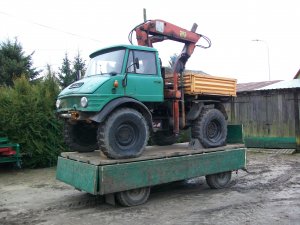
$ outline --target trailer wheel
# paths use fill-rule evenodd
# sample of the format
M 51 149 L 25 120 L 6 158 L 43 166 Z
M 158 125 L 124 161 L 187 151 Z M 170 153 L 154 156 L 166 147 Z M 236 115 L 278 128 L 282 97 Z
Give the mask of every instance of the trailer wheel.
M 116 194 L 117 201 L 123 206 L 134 206 L 144 204 L 148 199 L 150 192 L 150 187 L 146 187 L 142 188 L 139 188 L 126 191 L 120 192 Z
M 72 151 L 85 152 L 91 152 L 97 149 L 98 149 L 97 136 L 97 128 L 96 126 L 92 126 L 92 124 L 88 124 L 81 122 L 77 122 L 76 124 L 72 124 L 66 121 L 64 124 L 64 140 L 66 144 Z
M 222 146 L 226 144 L 227 130 L 227 123 L 225 118 L 223 114 L 218 110 L 214 108 L 210 109 L 204 109 L 201 114 L 199 118 L 193 123 L 191 129 L 193 138 L 198 138 L 200 142 L 204 147 L 208 148 Z
M 215 189 L 220 189 L 225 187 L 230 183 L 231 177 L 231 171 L 227 171 L 229 172 L 225 172 L 209 175 L 206 176 L 206 181 L 210 188 Z
M 154 133 L 153 132 L 152 139 L 154 145 L 162 146 L 171 145 L 177 142 L 178 138 L 178 137 L 174 135 L 171 131 L 158 131 Z
M 141 155 L 148 141 L 149 137 L 148 125 L 145 119 L 142 114 L 137 111 L 133 109 L 127 108 L 121 108 L 113 113 L 106 121 L 104 124 L 100 124 L 98 130 L 98 143 L 103 153 L 109 158 L 119 159 L 124 158 L 130 158 L 137 157 Z

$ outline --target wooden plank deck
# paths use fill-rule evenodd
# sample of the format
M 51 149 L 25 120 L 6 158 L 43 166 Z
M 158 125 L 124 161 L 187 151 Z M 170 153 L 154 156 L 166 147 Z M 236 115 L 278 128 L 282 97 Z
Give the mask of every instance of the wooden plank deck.
M 108 159 L 101 151 L 97 150 L 93 152 L 84 153 L 72 152 L 65 152 L 61 153 L 62 157 L 98 166 L 103 165 L 107 165 L 125 163 L 132 162 L 149 160 L 153 159 L 168 158 L 179 156 L 199 154 L 204 154 L 210 152 L 224 151 L 233 149 L 244 148 L 244 144 L 232 144 L 220 147 L 215 148 L 201 149 L 197 150 L 193 150 L 188 147 L 188 143 L 179 143 L 181 144 L 176 144 L 168 146 L 147 146 L 145 150 L 141 156 L 136 158 L 124 159 Z

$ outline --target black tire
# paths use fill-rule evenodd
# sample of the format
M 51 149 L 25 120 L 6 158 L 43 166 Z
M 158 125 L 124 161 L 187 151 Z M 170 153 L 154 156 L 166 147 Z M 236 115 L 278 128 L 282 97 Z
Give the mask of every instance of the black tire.
M 88 124 L 83 122 L 78 122 L 75 124 L 68 123 L 67 120 L 64 125 L 64 140 L 66 144 L 72 151 L 85 152 L 91 152 L 97 149 L 98 149 L 97 136 L 97 126 L 92 124 Z
M 225 172 L 209 175 L 206 176 L 206 181 L 210 188 L 214 189 L 218 189 L 225 188 L 230 183 L 231 177 L 231 171 L 227 172 Z
M 170 131 L 158 131 L 154 133 L 153 133 L 152 137 L 152 141 L 154 145 L 162 146 L 171 145 L 177 142 L 178 138 L 178 136 L 176 136 Z
M 223 114 L 218 110 L 214 108 L 210 109 L 204 109 L 198 119 L 194 121 L 191 128 L 192 136 L 193 138 L 197 138 L 203 146 L 203 147 L 208 148 L 222 146 L 226 144 L 227 130 L 227 123 L 225 118 Z
M 137 111 L 133 109 L 127 108 L 122 108 L 117 110 L 108 118 L 104 124 L 99 125 L 98 132 L 98 143 L 103 153 L 109 158 L 117 159 L 126 158 L 132 158 L 137 157 L 141 155 L 149 139 L 149 135 L 148 126 L 146 121 L 142 114 Z
M 119 203 L 123 206 L 127 206 L 127 207 L 139 205 L 143 204 L 148 200 L 150 193 L 150 187 L 145 187 L 143 188 L 139 188 L 131 190 L 120 192 L 116 194 L 116 198 Z

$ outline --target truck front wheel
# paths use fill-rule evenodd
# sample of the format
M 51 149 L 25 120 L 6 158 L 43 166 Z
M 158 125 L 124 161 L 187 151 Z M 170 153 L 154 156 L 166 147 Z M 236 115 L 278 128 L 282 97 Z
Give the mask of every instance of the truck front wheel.
M 74 124 L 70 123 L 66 121 L 64 125 L 64 140 L 66 144 L 72 151 L 85 152 L 91 152 L 97 149 L 98 149 L 97 136 L 97 126 L 92 124 L 87 124 L 83 122 L 78 122 Z
M 204 109 L 197 120 L 194 121 L 191 128 L 192 136 L 194 138 L 198 138 L 200 142 L 204 147 L 208 148 L 222 146 L 226 144 L 227 130 L 227 123 L 223 114 L 217 109 L 213 108 L 211 109 Z
M 141 155 L 148 141 L 149 137 L 149 132 L 147 123 L 145 119 L 142 114 L 137 111 L 133 109 L 127 108 L 122 108 L 115 111 L 112 115 L 108 117 L 104 124 L 100 124 L 98 130 L 98 143 L 100 148 L 105 155 L 109 158 L 117 159 L 126 158 L 130 158 L 137 157 Z

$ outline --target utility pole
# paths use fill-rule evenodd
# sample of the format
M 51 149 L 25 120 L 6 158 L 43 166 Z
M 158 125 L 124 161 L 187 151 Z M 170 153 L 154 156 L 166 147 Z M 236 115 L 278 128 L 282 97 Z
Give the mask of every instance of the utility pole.
M 251 41 L 261 42 L 265 44 L 267 50 L 267 54 L 268 66 L 269 78 L 269 82 L 271 79 L 270 65 L 270 61 L 269 48 L 268 43 L 266 41 L 258 39 L 253 40 Z
M 146 11 L 146 8 L 143 8 L 143 17 L 145 23 L 147 19 Z

